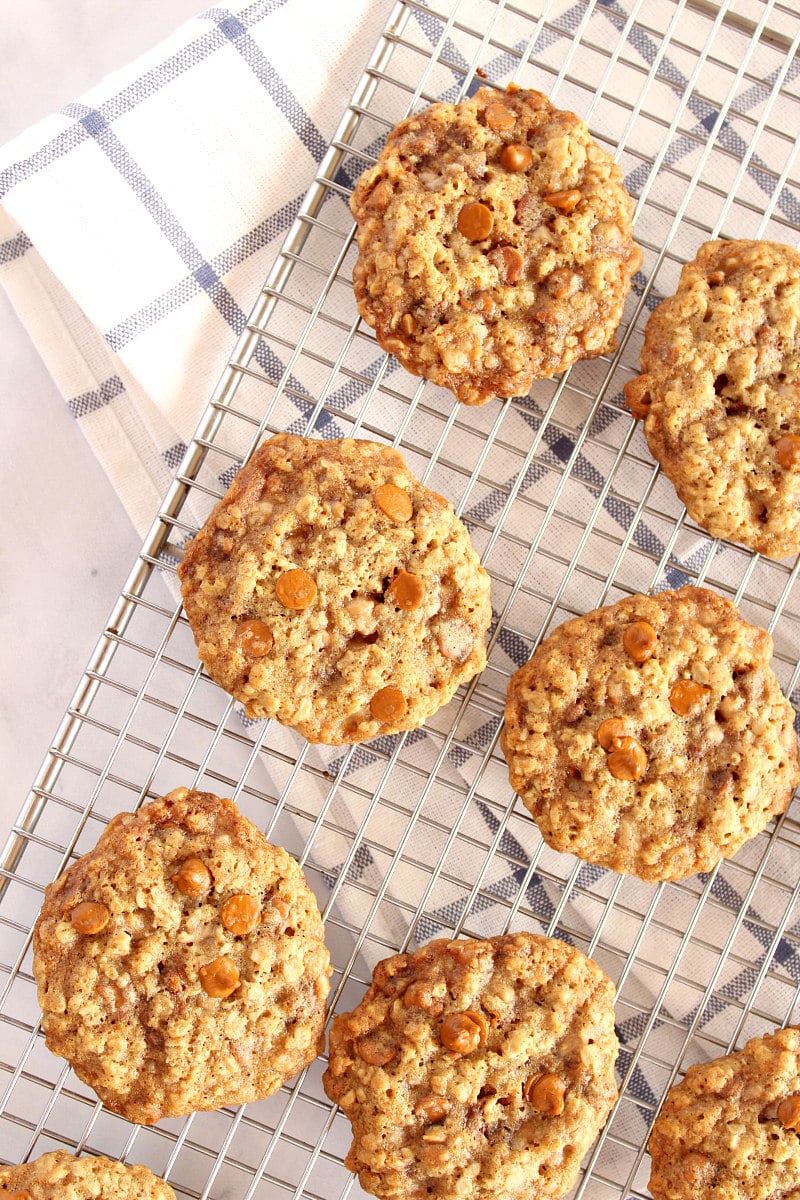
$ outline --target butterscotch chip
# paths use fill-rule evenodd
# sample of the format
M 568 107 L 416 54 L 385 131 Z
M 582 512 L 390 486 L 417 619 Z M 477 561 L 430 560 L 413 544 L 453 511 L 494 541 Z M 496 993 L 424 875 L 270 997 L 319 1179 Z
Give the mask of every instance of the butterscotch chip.
M 96 847 L 72 864 L 48 889 L 33 933 L 34 969 L 47 1047 L 67 1060 L 110 1110 L 140 1124 L 267 1097 L 316 1057 L 321 1048 L 330 969 L 318 907 L 296 863 L 284 850 L 271 845 L 231 802 L 207 793 L 185 790 L 121 816 L 109 825 Z M 90 890 L 108 908 L 112 920 L 89 940 L 75 930 L 67 912 Z M 230 928 L 230 899 L 251 898 L 274 915 L 242 936 Z M 191 862 L 210 865 L 210 888 L 187 894 L 175 886 L 175 877 Z
M 491 232 L 494 221 L 491 209 L 479 202 L 475 201 L 464 205 L 459 212 L 457 220 L 457 228 L 466 238 L 472 241 L 481 241 L 487 238 Z
M 414 1107 L 414 1113 L 430 1124 L 442 1121 L 449 1111 L 451 1106 L 448 1101 L 441 1097 L 432 1095 L 428 1095 L 417 1101 Z
M 569 621 L 554 630 L 509 682 L 502 742 L 512 786 L 521 796 L 550 847 L 649 881 L 684 878 L 731 856 L 787 807 L 800 776 L 800 754 L 794 728 L 794 711 L 771 670 L 772 640 L 766 631 L 747 624 L 730 601 L 706 589 L 688 587 L 651 596 L 635 596 Z M 625 636 L 635 628 L 650 630 L 644 642 L 654 651 L 640 663 L 625 649 Z M 678 681 L 692 682 L 693 688 L 676 688 Z
M 106 905 L 91 901 L 82 901 L 69 911 L 69 922 L 78 933 L 90 935 L 100 932 L 108 924 L 110 913 Z
M 697 1200 L 701 1197 L 735 1197 L 739 1200 L 769 1200 L 800 1195 L 800 1141 L 794 1127 L 785 1125 L 781 1113 L 800 1091 L 800 1031 L 792 1026 L 749 1041 L 741 1051 L 689 1067 L 683 1080 L 671 1089 L 652 1128 L 649 1145 L 652 1162 L 649 1188 L 655 1200 Z
M 687 715 L 708 703 L 711 696 L 711 689 L 690 680 L 677 680 L 670 690 L 670 706 L 677 715 Z
M 572 212 L 578 205 L 582 197 L 581 191 L 576 188 L 562 190 L 548 194 L 543 197 L 545 203 L 566 213 Z
M 479 1021 L 476 1014 L 470 1012 L 466 1013 L 450 1013 L 441 1023 L 439 1034 L 443 1046 L 454 1054 L 463 1055 L 470 1054 L 482 1044 L 486 1045 L 486 1025 Z
M 440 1011 L 442 1004 L 433 995 L 427 982 L 416 980 L 410 982 L 403 995 L 403 1002 L 406 1006 L 415 1005 L 426 1008 L 431 1008 L 437 1005 Z
M 144 1166 L 122 1163 L 100 1155 L 85 1155 L 78 1158 L 62 1149 L 41 1155 L 34 1160 L 15 1166 L 0 1166 L 0 1196 L 5 1200 L 87 1200 L 94 1197 L 101 1197 L 105 1200 L 175 1200 L 175 1194 L 170 1186 Z
M 510 143 L 505 145 L 500 153 L 500 161 L 507 170 L 515 172 L 528 169 L 532 162 L 532 150 L 526 145 Z
M 778 1118 L 786 1129 L 791 1129 L 797 1131 L 800 1127 L 800 1095 L 794 1094 L 783 1099 L 778 1106 L 777 1113 Z
M 790 448 L 800 440 L 800 253 L 792 247 L 769 241 L 710 241 L 701 246 L 695 259 L 684 266 L 675 295 L 661 302 L 648 319 L 641 356 L 641 375 L 624 389 L 632 396 L 634 415 L 643 415 L 646 441 L 693 519 L 713 536 L 729 539 L 777 559 L 800 550 L 800 454 Z
M 180 864 L 177 871 L 171 876 L 172 882 L 183 895 L 194 897 L 202 895 L 209 891 L 213 883 L 213 877 L 207 865 L 200 859 L 196 857 L 189 857 Z
M 775 444 L 775 451 L 777 460 L 780 466 L 787 470 L 800 471 L 800 434 L 788 434 L 780 437 Z
M 208 675 L 240 701 L 251 718 L 273 717 L 315 742 L 338 745 L 417 728 L 485 665 L 485 635 L 491 619 L 488 575 L 481 567 L 466 530 L 445 499 L 423 486 L 410 472 L 398 450 L 366 441 L 309 439 L 281 434 L 263 443 L 186 550 L 179 570 L 186 613 Z M 314 587 L 313 603 L 287 607 L 281 581 L 300 575 Z M 268 653 L 256 656 L 240 635 L 242 621 L 266 627 L 273 641 Z
M 614 1030 L 613 985 L 594 962 L 564 943 L 526 932 L 479 940 L 435 941 L 410 954 L 396 956 L 376 965 L 370 988 L 354 1011 L 336 1016 L 329 1037 L 329 1064 L 322 1081 L 329 1097 L 340 1105 L 352 1124 L 353 1140 L 344 1164 L 358 1175 L 362 1188 L 386 1200 L 425 1200 L 457 1196 L 466 1200 L 555 1200 L 569 1192 L 583 1158 L 617 1097 L 613 1071 L 618 1046 Z M 444 1002 L 444 1013 L 403 1002 L 409 988 L 422 985 Z M 363 1055 L 363 1044 L 394 1048 L 392 1059 Z M 542 1107 L 530 1100 L 532 1074 L 544 1081 L 535 1094 Z M 559 1080 L 567 1084 L 559 1099 Z
M 269 653 L 274 643 L 274 637 L 269 627 L 263 621 L 252 619 L 241 622 L 238 629 L 239 643 L 245 655 L 253 657 L 263 657 Z
M 648 621 L 636 621 L 630 623 L 623 632 L 622 643 L 625 651 L 634 662 L 643 663 L 655 653 L 657 646 L 657 636 L 655 631 Z
M 393 484 L 383 484 L 375 490 L 375 500 L 382 512 L 395 522 L 402 523 L 410 520 L 413 514 L 413 503 L 410 496 L 406 490 Z
M 208 996 L 219 998 L 224 998 L 232 994 L 240 984 L 240 976 L 236 965 L 229 956 L 223 955 L 202 966 L 198 970 L 198 975 L 202 987 Z
M 257 926 L 261 918 L 258 902 L 254 896 L 245 893 L 232 896 L 223 904 L 220 913 L 222 922 L 227 930 L 237 936 L 245 936 L 253 931 Z
M 507 131 L 515 127 L 517 119 L 514 111 L 503 103 L 497 102 L 492 102 L 486 105 L 484 115 L 487 126 L 494 131 Z
M 632 275 L 642 261 L 631 239 L 633 202 L 623 186 L 621 170 L 609 153 L 599 147 L 577 115 L 556 109 L 540 92 L 518 89 L 501 94 L 485 87 L 460 104 L 437 103 L 400 123 L 390 134 L 376 165 L 361 176 L 350 203 L 358 228 L 359 257 L 352 276 L 359 313 L 375 329 L 378 342 L 408 370 L 451 389 L 466 404 L 482 404 L 492 398 L 526 394 L 533 380 L 550 377 L 583 358 L 592 358 L 612 348 Z M 566 270 L 574 282 L 567 294 L 552 281 Z M 515 251 L 518 267 L 510 267 L 509 251 Z
M 280 604 L 287 608 L 294 610 L 303 610 L 313 603 L 317 593 L 317 587 L 312 577 L 303 568 L 293 568 L 279 576 L 275 584 L 275 594 Z
M 638 781 L 643 777 L 647 769 L 648 761 L 646 752 L 640 742 L 631 737 L 620 737 L 609 752 L 607 760 L 608 770 L 615 779 L 627 781 Z
M 401 689 L 393 686 L 388 686 L 379 690 L 370 700 L 370 710 L 375 719 L 384 724 L 394 725 L 401 721 L 407 709 L 406 699 Z
M 394 578 L 387 591 L 386 596 L 387 602 L 391 603 L 404 610 L 411 610 L 417 608 L 422 601 L 424 593 L 424 583 L 420 577 L 406 571 L 402 571 Z
M 626 736 L 626 723 L 621 718 L 611 717 L 602 721 L 598 727 L 596 736 L 599 744 L 604 750 L 610 751 L 616 748 L 620 740 Z
M 551 1073 L 545 1073 L 530 1078 L 526 1083 L 523 1090 L 525 1099 L 538 1111 L 556 1117 L 562 1113 L 565 1105 L 566 1086 L 563 1079 L 559 1075 Z

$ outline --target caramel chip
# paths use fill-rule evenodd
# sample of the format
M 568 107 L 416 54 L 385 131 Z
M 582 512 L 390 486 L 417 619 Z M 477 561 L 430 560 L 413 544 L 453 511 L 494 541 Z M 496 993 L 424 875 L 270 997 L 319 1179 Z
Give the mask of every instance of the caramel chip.
M 180 892 L 184 895 L 192 897 L 200 896 L 210 890 L 213 882 L 213 877 L 209 869 L 199 857 L 190 857 L 182 862 L 178 870 L 172 877 L 172 881 Z
M 389 685 L 379 690 L 370 700 L 370 709 L 373 716 L 378 720 L 384 723 L 392 723 L 402 719 L 407 709 L 407 704 L 405 696 L 399 688 Z
M 220 917 L 224 927 L 236 936 L 244 936 L 252 932 L 258 925 L 260 921 L 260 911 L 258 903 L 254 897 L 248 894 L 238 894 L 229 898 L 221 908 Z
M 69 913 L 70 922 L 76 931 L 83 934 L 90 935 L 100 932 L 106 927 L 110 918 L 110 911 L 104 903 L 91 901 L 84 901 L 75 906 Z
M 293 568 L 280 575 L 275 584 L 275 591 L 277 599 L 284 607 L 298 611 L 303 610 L 311 605 L 317 596 L 317 587 L 315 582 L 309 574 L 301 568 Z
M 204 991 L 213 998 L 224 998 L 232 994 L 240 984 L 240 977 L 238 969 L 230 957 L 223 955 L 199 968 L 198 973 L 201 985 Z
M 386 599 L 389 603 L 403 610 L 412 610 L 420 606 L 424 593 L 424 586 L 420 577 L 412 573 L 403 570 L 397 574 L 387 590 Z
M 392 484 L 383 484 L 377 488 L 374 494 L 376 503 L 383 513 L 396 523 L 403 523 L 409 520 L 413 514 L 413 504 L 411 498 L 405 490 Z
M 491 232 L 494 222 L 492 211 L 484 203 L 473 201 L 464 205 L 459 212 L 457 220 L 457 227 L 464 237 L 471 241 L 481 241 L 486 239 Z

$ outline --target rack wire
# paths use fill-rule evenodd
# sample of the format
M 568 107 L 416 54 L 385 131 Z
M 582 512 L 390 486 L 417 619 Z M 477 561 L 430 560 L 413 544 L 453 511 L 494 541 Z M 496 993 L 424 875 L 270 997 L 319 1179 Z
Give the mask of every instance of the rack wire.
M 507 680 L 552 626 L 572 615 L 633 592 L 703 582 L 735 600 L 745 617 L 771 630 L 780 685 L 800 704 L 800 562 L 774 562 L 708 537 L 688 519 L 622 404 L 621 385 L 635 373 L 644 322 L 659 297 L 673 292 L 680 266 L 709 237 L 763 237 L 796 244 L 799 228 L 800 18 L 793 4 L 767 0 L 720 4 L 689 0 L 402 0 L 395 7 L 94 653 L 3 855 L 0 888 L 0 1145 L 9 1162 L 62 1146 L 147 1163 L 185 1196 L 345 1198 L 362 1194 L 343 1164 L 350 1128 L 321 1091 L 322 1060 L 263 1102 L 140 1129 L 107 1112 L 68 1068 L 45 1049 L 38 1023 L 29 936 L 46 885 L 72 858 L 88 849 L 114 814 L 187 782 L 233 797 L 251 819 L 298 858 L 321 904 L 334 967 L 332 1007 L 347 1009 L 359 1000 L 376 960 L 436 935 L 489 935 L 523 927 L 563 937 L 595 957 L 616 983 L 620 1098 L 583 1168 L 573 1196 L 599 1199 L 647 1196 L 647 1132 L 663 1095 L 691 1062 L 726 1052 L 750 1036 L 799 1018 L 798 805 L 711 874 L 653 887 L 550 851 L 509 786 L 498 740 Z M 344 749 L 313 746 L 273 723 L 253 723 L 201 672 L 173 577 L 181 549 L 263 436 L 279 430 L 369 437 L 399 446 L 418 476 L 455 503 L 493 579 L 489 667 L 420 731 Z M 372 332 L 357 319 L 350 281 L 355 253 L 347 197 L 396 120 L 434 99 L 459 99 L 484 82 L 537 87 L 586 118 L 594 135 L 615 153 L 637 202 L 636 233 L 644 254 L 613 353 L 534 386 L 529 396 L 466 410 L 445 391 L 408 375 L 379 351 Z

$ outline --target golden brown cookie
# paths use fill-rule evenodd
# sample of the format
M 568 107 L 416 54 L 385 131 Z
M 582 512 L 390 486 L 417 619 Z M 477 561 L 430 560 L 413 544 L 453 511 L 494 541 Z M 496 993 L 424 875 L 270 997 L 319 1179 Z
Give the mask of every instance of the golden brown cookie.
M 485 666 L 485 634 L 490 622 L 489 577 L 481 567 L 466 530 L 447 501 L 414 479 L 398 450 L 367 441 L 311 439 L 280 434 L 261 445 L 185 551 L 180 571 L 185 609 L 204 665 L 213 679 L 244 704 L 249 717 L 272 717 L 300 731 L 309 741 L 336 744 L 356 742 L 417 727 Z
M 175 1200 L 174 1189 L 144 1166 L 124 1164 L 101 1155 L 76 1157 L 63 1149 L 44 1154 L 35 1160 L 16 1166 L 0 1166 L 0 1200 L 124 1200 Z
M 539 91 L 481 89 L 460 104 L 438 103 L 405 120 L 391 132 L 376 165 L 361 175 L 350 204 L 358 226 L 359 257 L 352 277 L 360 314 L 376 331 L 378 342 L 410 371 L 449 388 L 466 404 L 482 404 L 492 398 L 526 394 L 533 379 L 551 377 L 581 358 L 592 358 L 611 348 L 632 276 L 642 259 L 631 238 L 632 203 L 615 160 L 592 139 L 584 122 L 572 113 L 558 110 Z
M 48 1049 L 68 1059 L 78 1076 L 94 1089 L 108 1108 L 139 1124 L 266 1097 L 315 1058 L 321 1049 L 330 967 L 318 906 L 297 864 L 284 850 L 269 843 L 232 801 L 180 787 L 162 799 L 113 820 L 92 850 L 73 863 L 48 889 L 33 935 L 34 971 Z
M 641 357 L 641 375 L 624 387 L 633 415 L 643 418 L 647 443 L 693 519 L 713 536 L 732 540 L 777 559 L 800 550 L 800 253 L 789 246 L 765 241 L 714 241 L 701 246 L 695 259 L 683 267 L 676 295 L 664 300 L 649 317 Z
M 681 1083 L 671 1089 L 654 1124 L 649 1141 L 652 1169 L 649 1187 L 655 1200 L 696 1200 L 701 1197 L 725 1200 L 794 1200 L 800 1192 L 800 1031 L 790 1027 L 748 1042 L 740 1052 L 691 1066 Z
M 553 631 L 509 683 L 502 743 L 511 783 L 533 815 L 546 842 L 556 849 L 649 881 L 681 878 L 710 868 L 764 828 L 771 817 L 784 811 L 800 778 L 800 760 L 791 704 L 783 696 L 770 666 L 772 639 L 766 631 L 746 623 L 731 602 L 705 588 L 688 587 L 651 596 L 637 595 L 567 622 Z
M 64 1150 L 54 1150 L 18 1167 L 0 1167 L 0 1200 L 98 1200 L 99 1196 L 106 1200 L 175 1200 L 175 1194 L 171 1187 L 146 1167 L 134 1166 L 97 1154 L 78 1158 Z
M 460 1197 L 464 1200 L 542 1200 L 564 1196 L 576 1178 L 582 1159 L 604 1121 L 617 1095 L 613 1069 L 618 1047 L 614 1027 L 614 985 L 591 959 L 562 942 L 526 932 L 478 940 L 435 940 L 412 954 L 399 954 L 378 964 L 369 989 L 355 1011 L 336 1016 L 329 1038 L 329 1064 L 322 1081 L 329 1097 L 339 1104 L 353 1125 L 353 1141 L 345 1162 L 366 1190 L 387 1200 Z

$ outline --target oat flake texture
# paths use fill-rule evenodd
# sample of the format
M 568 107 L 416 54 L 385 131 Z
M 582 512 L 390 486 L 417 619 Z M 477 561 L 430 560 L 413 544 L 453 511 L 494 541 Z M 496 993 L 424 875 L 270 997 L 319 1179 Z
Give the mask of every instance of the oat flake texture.
M 737 1053 L 690 1066 L 680 1084 L 671 1089 L 654 1124 L 649 1141 L 652 1166 L 649 1188 L 655 1200 L 766 1200 L 795 1200 L 800 1194 L 800 1140 L 796 1129 L 785 1127 L 779 1115 L 781 1103 L 792 1096 L 800 1104 L 800 1030 L 789 1028 L 751 1040 Z
M 625 387 L 634 414 L 643 416 L 647 443 L 693 519 L 713 536 L 729 539 L 777 559 L 800 551 L 800 253 L 791 247 L 769 241 L 706 242 L 682 271 L 676 294 L 662 302 L 649 317 L 641 357 L 642 374 Z
M 345 1162 L 366 1190 L 386 1200 L 420 1200 L 431 1197 L 477 1200 L 554 1200 L 567 1192 L 616 1097 L 614 1065 L 618 1047 L 614 1027 L 614 986 L 594 961 L 562 942 L 528 932 L 485 939 L 435 940 L 411 954 L 399 954 L 376 965 L 371 986 L 354 1011 L 337 1016 L 331 1029 L 325 1090 L 352 1122 L 353 1141 Z M 464 1025 L 474 1033 L 463 1053 L 453 1051 L 451 1032 Z
M 48 1049 L 64 1058 L 111 1110 L 139 1124 L 258 1099 L 272 1093 L 316 1057 L 321 1050 L 330 968 L 318 906 L 296 862 L 282 849 L 271 845 L 231 801 L 181 787 L 164 798 L 114 818 L 94 848 L 71 865 L 48 889 L 33 935 L 35 977 Z M 236 895 L 255 899 L 259 918 L 251 931 L 239 935 L 226 927 L 226 902 Z M 238 983 L 228 996 L 211 995 L 204 989 L 202 971 L 222 958 Z M 107 911 L 107 923 L 98 932 L 82 933 L 73 924 L 75 908 L 89 900 Z
M 173 1189 L 145 1166 L 117 1162 L 100 1154 L 86 1154 L 80 1159 L 64 1150 L 55 1150 L 17 1166 L 0 1166 L 0 1195 L 29 1193 L 35 1200 L 175 1200 Z
M 558 110 L 539 91 L 482 89 L 461 104 L 437 103 L 403 121 L 391 132 L 376 165 L 361 175 L 350 204 L 357 223 L 359 256 L 352 276 L 359 312 L 375 330 L 380 345 L 412 372 L 451 389 L 464 404 L 482 404 L 492 398 L 526 394 L 533 379 L 551 377 L 581 358 L 592 358 L 612 348 L 630 281 L 642 258 L 630 235 L 633 206 L 613 157 L 592 139 L 584 122 L 572 113 Z
M 76 1157 L 63 1149 L 44 1154 L 36 1159 L 18 1166 L 0 1166 L 0 1196 L 26 1192 L 35 1200 L 137 1200 L 176 1200 L 173 1189 L 144 1166 L 125 1164 L 100 1155 Z
M 279 434 L 265 442 L 241 471 L 186 551 L 179 570 L 185 608 L 204 666 L 215 681 L 242 703 L 251 718 L 272 717 L 302 733 L 309 741 L 330 744 L 351 743 L 418 727 L 486 664 L 485 636 L 491 617 L 488 580 L 465 528 L 444 498 L 420 484 L 396 449 L 360 439 L 322 440 Z M 253 621 L 262 637 L 252 642 Z M 293 595 L 303 607 L 291 607 Z
M 502 742 L 512 785 L 531 812 L 546 842 L 556 849 L 649 881 L 684 878 L 728 857 L 787 806 L 800 777 L 800 759 L 792 706 L 783 696 L 771 668 L 772 640 L 767 632 L 744 621 L 733 604 L 710 590 L 691 586 L 650 596 L 636 595 L 556 627 L 509 683 Z M 621 722 L 620 735 L 643 751 L 644 773 L 637 779 L 615 777 L 614 743 L 603 747 L 601 725 L 610 719 Z M 653 637 L 652 653 L 639 663 L 626 648 L 626 630 L 645 625 Z M 684 713 L 676 712 L 675 684 L 697 684 L 698 700 Z

